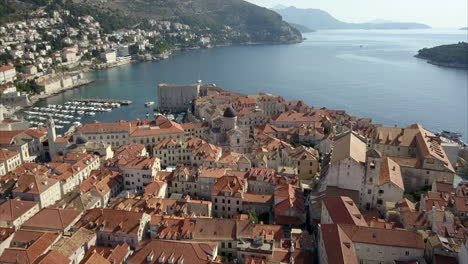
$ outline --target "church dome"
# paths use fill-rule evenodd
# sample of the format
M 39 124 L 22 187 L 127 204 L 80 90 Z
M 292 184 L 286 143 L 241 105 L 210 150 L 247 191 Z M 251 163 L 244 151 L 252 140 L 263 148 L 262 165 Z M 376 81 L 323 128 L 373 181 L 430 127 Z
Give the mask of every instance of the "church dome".
M 76 144 L 82 145 L 80 144 L 86 144 L 88 142 L 87 139 L 81 136 L 78 136 L 77 140 L 76 138 Z
M 234 109 L 230 106 L 226 108 L 224 112 L 223 116 L 227 118 L 232 118 L 236 117 L 236 115 Z

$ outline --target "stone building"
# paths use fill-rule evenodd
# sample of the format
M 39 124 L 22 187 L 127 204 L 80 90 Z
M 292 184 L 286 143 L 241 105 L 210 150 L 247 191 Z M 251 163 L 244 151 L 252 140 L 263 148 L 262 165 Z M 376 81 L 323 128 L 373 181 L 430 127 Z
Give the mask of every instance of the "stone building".
M 160 162 L 158 158 L 139 157 L 135 157 L 124 164 L 119 165 L 119 171 L 121 171 L 124 179 L 124 189 L 129 190 L 135 190 L 138 192 L 142 192 L 148 184 L 155 180 L 156 180 L 157 173 L 160 169 Z
M 11 151 L 7 149 L 0 148 L 0 176 L 4 175 L 9 172 L 21 165 L 21 158 L 19 153 L 14 151 Z
M 389 157 L 381 157 L 376 150 L 371 150 L 367 152 L 366 174 L 361 193 L 361 208 L 364 210 L 376 209 L 382 214 L 385 210 L 385 202 L 391 202 L 395 203 L 402 199 L 405 191 L 401 169 L 399 165 Z
M 185 111 L 191 109 L 192 103 L 198 96 L 206 95 L 209 90 L 223 90 L 220 88 L 213 84 L 205 84 L 197 83 L 199 84 L 187 85 L 163 84 L 158 84 L 158 101 L 159 105 L 158 107 L 160 111 L 177 112 Z
M 236 176 L 223 176 L 217 180 L 213 187 L 211 199 L 213 206 L 213 213 L 214 217 L 218 217 L 229 218 L 236 214 L 240 214 L 243 210 L 243 204 L 244 194 L 247 190 L 247 186 L 248 184 L 246 180 Z
M 18 228 L 25 222 L 38 212 L 40 211 L 40 206 L 38 202 L 30 201 L 24 201 L 16 199 L 13 199 L 6 201 L 0 205 L 0 226 L 4 227 L 9 226 L 13 227 Z
M 225 109 L 222 117 L 219 116 L 214 118 L 211 123 L 212 125 L 209 136 L 210 142 L 214 144 L 222 147 L 224 151 L 229 151 L 241 153 L 247 153 L 249 149 L 248 144 L 248 132 L 243 131 L 237 127 L 237 116 L 234 109 L 230 106 Z
M 20 176 L 17 181 L 15 187 L 12 192 L 13 197 L 19 197 L 23 200 L 40 202 L 42 208 L 46 207 L 53 204 L 57 201 L 61 199 L 61 186 L 59 181 L 57 180 L 40 176 L 31 173 L 27 173 Z
M 383 156 L 387 156 L 400 165 L 403 177 L 405 190 L 409 192 L 414 191 L 431 186 L 434 181 L 440 181 L 453 182 L 455 171 L 450 162 L 441 144 L 441 139 L 418 124 L 414 124 L 407 128 L 385 127 L 377 127 L 374 132 L 371 139 L 370 147 L 378 151 Z
M 335 138 L 333 151 L 326 178 L 327 186 L 331 186 L 348 190 L 361 191 L 362 185 L 365 175 L 366 149 L 366 143 L 364 142 L 353 133 L 348 133 Z
M 150 215 L 145 213 L 105 208 L 97 208 L 95 209 L 88 210 L 74 226 L 76 229 L 83 227 L 94 231 L 97 235 L 97 241 L 98 245 L 112 247 L 125 243 L 129 244 L 132 249 L 135 249 L 142 239 L 148 237 L 148 223 L 150 220 Z

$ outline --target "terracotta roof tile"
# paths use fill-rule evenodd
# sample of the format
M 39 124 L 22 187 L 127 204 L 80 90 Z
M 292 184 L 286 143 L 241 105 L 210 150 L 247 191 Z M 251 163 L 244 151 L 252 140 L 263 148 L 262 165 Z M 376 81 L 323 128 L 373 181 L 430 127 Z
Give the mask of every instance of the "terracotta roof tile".
M 384 157 L 381 162 L 380 173 L 379 184 L 382 185 L 388 183 L 392 183 L 396 186 L 400 188 L 402 190 L 404 190 L 404 186 L 400 166 L 394 161 L 390 158 L 386 157 Z
M 26 246 L 22 247 L 12 247 L 5 249 L 3 253 L 0 257 L 0 262 L 13 263 L 33 263 L 37 260 L 39 256 L 45 253 L 52 244 L 56 241 L 59 236 L 59 234 L 55 232 L 49 232 L 26 230 L 18 230 L 15 234 L 12 240 L 15 244 L 21 245 L 21 244 Z
M 33 263 L 37 264 L 64 264 L 69 262 L 70 260 L 58 251 L 54 250 L 50 250 L 49 252 L 44 255 L 40 256 L 36 262 Z
M 340 264 L 357 264 L 358 262 L 353 242 L 346 234 L 339 225 L 335 224 L 323 224 L 319 226 L 321 235 L 324 245 L 326 255 L 329 263 Z
M 352 199 L 348 197 L 342 197 L 324 197 L 322 201 L 328 212 L 334 224 L 348 224 L 353 225 L 368 226 L 363 216 Z
M 354 159 L 355 161 L 364 163 L 366 159 L 366 154 L 367 148 L 366 144 L 353 133 L 348 133 L 345 135 L 340 137 L 334 141 L 334 147 L 331 161 L 332 163 L 348 158 Z
M 235 176 L 223 176 L 217 180 L 213 187 L 212 196 L 217 196 L 224 195 L 224 193 L 228 193 L 228 195 L 233 196 L 238 193 L 242 193 L 247 190 L 246 189 L 246 184 L 245 180 Z
M 108 208 L 94 208 L 96 209 L 87 210 L 83 217 L 74 225 L 77 228 L 81 227 L 85 227 L 92 230 L 100 230 L 110 232 L 122 233 L 129 234 L 137 234 L 140 228 L 140 223 L 144 215 L 144 213 L 112 209 Z
M 273 195 L 269 194 L 264 194 L 248 193 L 244 193 L 243 200 L 244 203 L 263 203 L 261 204 L 269 203 L 273 203 Z
M 72 225 L 78 218 L 81 214 L 81 212 L 74 209 L 70 209 L 54 208 L 48 207 L 50 208 L 44 208 L 24 223 L 23 227 L 31 229 L 36 229 L 40 230 L 43 229 L 47 229 L 64 230 Z
M 422 237 L 419 233 L 410 231 L 403 230 L 387 229 L 368 227 L 348 225 L 340 225 L 340 226 L 350 239 L 354 242 L 364 243 L 369 244 L 373 244 L 385 246 L 391 246 L 409 248 L 413 248 L 424 249 L 425 245 Z
M 203 264 L 213 263 L 216 258 L 217 257 L 212 255 L 217 247 L 217 243 L 206 243 L 190 242 L 174 241 L 152 240 L 142 248 L 136 251 L 128 261 L 129 264 L 143 264 L 150 263 L 148 264 L 158 263 L 162 264 L 171 263 L 180 263 Z
M 38 206 L 38 202 L 28 201 L 24 201 L 16 199 L 11 199 L 6 201 L 0 205 L 0 221 L 5 221 L 12 222 L 14 221 L 36 206 Z
M 0 148 L 0 162 L 4 162 L 18 155 L 19 153 L 15 151 L 13 151 L 6 149 Z

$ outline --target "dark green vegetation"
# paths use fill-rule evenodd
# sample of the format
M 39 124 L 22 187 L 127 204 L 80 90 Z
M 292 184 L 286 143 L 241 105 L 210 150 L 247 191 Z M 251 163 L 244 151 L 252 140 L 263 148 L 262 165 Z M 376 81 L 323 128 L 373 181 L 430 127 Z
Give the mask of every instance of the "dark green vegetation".
M 299 24 L 316 30 L 325 29 L 425 29 L 430 27 L 426 25 L 417 23 L 404 23 L 396 22 L 374 23 L 348 23 L 338 20 L 328 13 L 319 9 L 300 9 L 292 6 L 290 7 L 286 7 L 274 8 L 273 10 L 277 12 L 282 16 L 284 20 L 290 23 Z
M 255 211 L 248 213 L 249 217 L 249 220 L 256 224 L 259 224 L 260 222 L 264 224 L 268 224 L 269 222 L 269 218 L 270 218 L 268 213 L 263 213 L 258 215 Z
M 468 67 L 468 43 L 464 42 L 459 42 L 458 44 L 444 45 L 431 48 L 420 49 L 416 57 L 428 60 L 430 63 L 439 65 L 443 66 L 456 67 Z
M 25 15 L 36 7 L 46 7 L 47 11 L 57 10 L 63 8 L 69 10 L 75 16 L 91 15 L 99 22 L 106 32 L 122 28 L 149 28 L 148 19 L 166 20 L 174 22 L 180 22 L 189 25 L 194 33 L 208 31 L 215 43 L 226 44 L 235 43 L 274 43 L 299 42 L 303 38 L 298 30 L 282 20 L 281 16 L 272 11 L 241 0 L 115 0 L 101 1 L 79 0 L 1 0 L 3 4 L 0 9 L 5 15 L 3 20 L 10 21 L 13 15 L 21 13 Z M 73 26 L 79 22 L 70 17 L 66 22 Z M 18 6 L 27 4 L 28 8 Z
M 289 42 L 300 41 L 301 37 L 299 32 L 281 19 L 279 15 L 272 11 L 241 0 L 142 0 L 138 1 L 122 0 L 110 0 L 103 3 L 96 1 L 89 1 L 75 0 L 75 3 L 81 6 L 93 6 L 103 10 L 112 10 L 134 17 L 150 19 L 167 20 L 175 22 L 179 22 L 190 25 L 195 32 L 208 29 L 216 35 L 221 33 L 221 31 L 233 31 L 228 40 L 235 43 L 256 42 Z
M 291 23 L 289 24 L 298 30 L 302 33 L 309 33 L 314 32 L 316 31 L 305 26 L 298 24 Z
M 403 197 L 416 204 L 416 207 L 419 207 L 419 203 L 422 196 L 427 194 L 427 192 L 431 190 L 431 186 L 427 186 L 422 189 L 416 192 L 412 193 L 405 193 L 403 196 Z
M 16 86 L 18 91 L 21 92 L 25 92 L 29 94 L 39 94 L 44 91 L 43 87 L 38 86 L 33 80 L 24 80 L 26 81 L 22 81 L 16 82 Z

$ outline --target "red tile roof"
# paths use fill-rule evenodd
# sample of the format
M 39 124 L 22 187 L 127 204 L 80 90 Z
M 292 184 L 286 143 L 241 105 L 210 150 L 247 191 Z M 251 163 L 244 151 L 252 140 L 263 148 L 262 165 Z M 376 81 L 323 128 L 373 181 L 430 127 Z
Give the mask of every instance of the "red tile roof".
M 23 227 L 31 229 L 45 229 L 64 230 L 71 226 L 78 218 L 82 213 L 78 210 L 73 209 L 51 208 L 44 208 L 33 216 L 27 221 L 23 225 Z
M 16 199 L 11 199 L 6 201 L 0 205 L 0 221 L 5 221 L 10 222 L 14 221 L 33 208 L 33 207 L 38 206 L 38 202 L 28 201 L 24 201 Z
M 190 242 L 174 241 L 152 240 L 142 248 L 138 250 L 131 256 L 127 262 L 130 264 L 149 264 L 158 263 L 160 264 L 173 263 L 208 264 L 213 262 L 217 257 L 212 255 L 217 247 L 217 243 L 206 243 Z
M 18 130 L 16 131 L 0 131 L 0 144 L 2 145 L 6 145 L 13 144 L 13 142 L 16 136 L 23 132 L 24 131 Z
M 70 260 L 57 250 L 50 250 L 49 252 L 44 255 L 40 256 L 36 262 L 33 263 L 38 264 L 62 264 L 69 263 Z
M 6 65 L 2 66 L 0 66 L 0 72 L 3 72 L 15 69 L 14 67 Z
M 191 239 L 192 237 L 193 231 L 195 227 L 195 220 L 191 218 L 179 217 L 171 216 L 153 215 L 150 224 L 153 226 L 158 226 L 155 236 L 156 238 L 170 240 Z
M 3 253 L 0 257 L 0 262 L 13 263 L 34 263 L 39 257 L 41 255 L 45 253 L 59 237 L 59 234 L 55 232 L 47 232 L 27 230 L 18 230 L 11 241 L 19 245 L 25 245 L 22 247 L 12 247 L 5 249 Z
M 304 212 L 305 208 L 304 209 L 305 202 L 302 191 L 296 186 L 288 184 L 281 184 L 276 187 L 274 195 L 275 203 L 275 215 L 279 216 L 286 211 L 290 209 L 293 209 L 299 212 Z
M 244 193 L 243 200 L 244 203 L 257 203 L 268 204 L 273 203 L 273 195 L 269 194 L 265 194 L 249 193 Z
M 278 225 L 257 224 L 253 227 L 252 233 L 253 232 L 253 237 L 259 237 L 259 236 L 263 237 L 264 240 L 271 241 L 279 241 L 283 238 L 284 234 L 283 226 L 279 225 Z
M 329 263 L 338 264 L 357 264 L 358 262 L 353 242 L 346 234 L 339 225 L 335 224 L 323 224 L 318 228 L 320 228 L 321 236 L 324 246 L 326 255 Z
M 92 230 L 99 230 L 109 232 L 121 233 L 128 234 L 137 234 L 140 228 L 140 223 L 142 220 L 144 213 L 111 209 L 107 208 L 94 208 L 96 209 L 87 210 L 85 214 L 75 225 L 76 228 L 85 227 Z
M 468 197 L 463 197 L 457 196 L 455 197 L 454 198 L 455 202 L 454 205 L 454 209 L 458 212 L 462 212 L 467 213 L 468 211 Z
M 388 183 L 392 183 L 396 186 L 402 190 L 404 190 L 404 186 L 400 167 L 396 162 L 391 159 L 385 156 L 382 160 L 380 170 L 379 184 L 382 185 Z
M 13 151 L 6 149 L 0 148 L 0 162 L 4 162 L 18 155 L 19 153 L 15 151 Z
M 224 196 L 226 192 L 229 196 L 234 196 L 235 194 L 242 193 L 246 190 L 245 185 L 246 187 L 246 182 L 242 179 L 238 177 L 234 176 L 223 176 L 217 180 L 213 187 L 212 196 Z
M 322 201 L 328 212 L 334 224 L 348 224 L 353 225 L 368 226 L 363 216 L 352 199 L 351 198 L 342 196 L 343 197 L 324 197 Z
M 40 176 L 36 174 L 27 173 L 22 175 L 18 178 L 17 185 L 18 186 L 13 189 L 13 193 L 21 193 L 40 194 L 42 193 L 48 189 L 52 186 L 57 183 L 57 180 Z
M 354 242 L 387 246 L 410 248 L 424 249 L 425 244 L 423 238 L 419 233 L 405 230 L 388 229 L 369 227 L 349 225 L 340 225 L 340 226 L 349 238 Z

